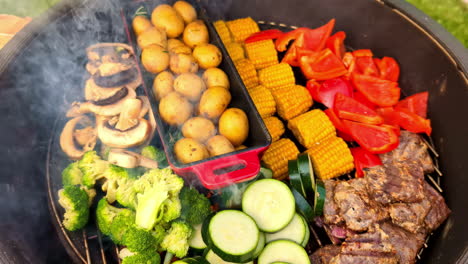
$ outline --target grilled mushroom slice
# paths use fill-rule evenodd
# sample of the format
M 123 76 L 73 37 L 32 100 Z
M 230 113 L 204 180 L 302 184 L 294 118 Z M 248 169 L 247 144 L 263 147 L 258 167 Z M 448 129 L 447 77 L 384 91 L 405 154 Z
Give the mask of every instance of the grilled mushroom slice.
M 89 101 L 81 103 L 73 103 L 72 107 L 67 113 L 66 117 L 74 117 L 78 116 L 82 114 L 89 113 L 91 112 L 97 115 L 104 116 L 108 116 L 106 117 L 118 115 L 122 111 L 123 105 L 126 99 L 136 98 L 136 93 L 133 89 L 125 88 L 127 91 L 127 95 L 119 100 L 111 104 L 105 105 L 97 105 L 94 103 Z
M 76 139 L 80 143 L 84 143 L 82 149 L 79 149 L 76 144 L 74 135 L 77 125 L 85 123 L 91 123 L 90 119 L 86 116 L 82 115 L 74 118 L 68 121 L 64 127 L 60 136 L 60 145 L 62 149 L 67 156 L 72 159 L 79 159 L 83 156 L 86 151 L 94 149 L 96 142 L 96 136 L 90 136 L 85 139 L 82 137 Z
M 137 153 L 125 150 L 119 149 L 111 149 L 108 156 L 108 161 L 111 163 L 121 167 L 128 168 L 135 168 L 140 166 L 152 169 L 154 168 L 158 168 L 158 163 L 151 159 L 145 157 Z
M 143 119 L 139 119 L 135 126 L 125 130 L 120 130 L 110 125 L 107 120 L 102 122 L 98 125 L 97 132 L 98 136 L 102 143 L 108 146 L 118 148 L 128 148 L 140 145 L 147 140 L 151 133 L 152 129 L 151 125 L 147 120 Z
M 136 98 L 134 99 L 128 99 L 124 102 L 122 111 L 121 111 L 118 122 L 116 123 L 115 128 L 121 130 L 125 130 L 135 126 L 138 122 L 143 103 L 140 99 Z
M 111 62 L 116 62 L 128 65 L 134 65 L 135 63 L 134 56 L 135 54 L 132 48 L 128 45 L 121 43 L 97 43 L 99 44 L 92 45 L 87 48 L 87 56 L 89 61 L 86 67 L 87 71 L 92 75 L 93 75 L 98 71 L 100 66 L 104 63 Z
M 127 65 L 117 64 L 103 64 L 92 77 L 96 85 L 101 86 L 99 87 L 109 88 L 123 86 L 133 82 L 137 79 L 139 75 L 137 69 L 134 67 L 123 67 Z M 117 68 L 118 72 L 104 76 L 101 72 L 101 68 L 105 65 L 111 65 Z M 126 68 L 128 69 L 121 69 Z

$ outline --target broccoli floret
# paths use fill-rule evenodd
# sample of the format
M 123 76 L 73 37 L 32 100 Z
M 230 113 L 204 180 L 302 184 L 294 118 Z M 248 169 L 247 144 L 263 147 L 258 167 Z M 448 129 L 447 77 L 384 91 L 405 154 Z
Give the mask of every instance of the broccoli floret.
M 123 240 L 124 236 L 129 229 L 134 225 L 135 221 L 135 213 L 129 209 L 125 209 L 118 214 L 110 224 L 110 236 L 113 241 L 117 244 L 123 245 Z
M 90 189 L 84 186 L 80 186 L 81 189 L 85 191 L 88 197 L 88 207 L 92 207 L 91 206 L 96 195 L 96 190 L 92 188 Z
M 102 198 L 98 203 L 96 211 L 97 225 L 102 234 L 109 235 L 111 234 L 111 227 L 116 217 L 121 214 L 132 214 L 131 210 L 124 208 L 118 208 L 111 205 L 107 202 L 106 198 Z
M 125 233 L 122 240 L 122 244 L 126 246 L 130 250 L 133 252 L 141 252 L 149 248 L 156 249 L 157 244 L 156 243 L 156 239 L 153 235 L 153 233 L 139 228 L 134 225 L 132 225 Z
M 126 253 L 127 256 L 123 257 L 122 264 L 160 264 L 161 261 L 160 256 L 155 250 L 150 249 L 143 252 L 137 253 L 136 254 L 131 252 L 130 254 Z
M 83 174 L 83 184 L 89 188 L 91 188 L 95 185 L 96 181 L 104 177 L 105 176 L 104 171 L 105 173 L 109 166 L 109 162 L 101 159 L 97 154 L 96 151 L 87 151 L 83 156 L 79 162 L 78 160 L 78 165 Z
M 173 199 L 177 197 L 183 185 L 183 179 L 172 173 L 171 169 L 165 168 L 167 169 L 154 169 L 147 172 L 133 184 L 134 189 L 137 194 L 136 223 L 139 227 L 149 230 L 152 229 L 155 224 L 159 222 L 164 218 L 165 208 L 167 204 L 165 203 L 167 199 Z
M 194 188 L 188 187 L 184 187 L 181 191 L 179 196 L 182 206 L 180 218 L 188 223 L 192 226 L 194 226 L 202 223 L 205 218 L 211 213 L 211 205 L 209 200 L 207 197 L 200 193 Z
M 177 197 L 172 197 L 168 199 L 167 198 L 163 205 L 164 207 L 163 216 L 162 220 L 165 222 L 169 222 L 178 218 L 181 214 L 181 203 L 179 198 Z
M 154 226 L 153 230 L 150 231 L 155 239 L 155 244 L 159 246 L 160 244 L 163 240 L 166 235 L 166 229 L 161 225 L 159 224 Z
M 106 192 L 106 197 L 109 202 L 113 203 L 116 199 L 117 193 L 120 186 L 122 186 L 122 189 L 125 189 L 125 185 L 127 185 L 127 180 L 136 178 L 137 177 L 126 169 L 112 164 L 110 164 L 104 173 L 106 180 L 101 189 Z
M 74 185 L 80 185 L 82 184 L 82 180 L 83 174 L 78 165 L 78 162 L 76 162 L 69 164 L 62 172 L 62 180 L 63 186 Z
M 133 179 L 129 178 L 130 179 L 123 179 L 118 181 L 118 186 L 116 190 L 116 199 L 119 203 L 120 204 L 124 206 L 132 209 L 136 209 L 137 200 L 136 195 L 137 194 L 133 187 L 134 187 L 134 183 L 137 182 Z
M 149 146 L 144 147 L 141 152 L 141 155 L 145 157 L 149 158 L 158 162 L 158 167 L 160 168 L 164 168 L 168 166 L 167 160 L 164 151 L 161 150 L 153 146 L 149 145 Z
M 171 227 L 167 234 L 164 238 L 160 246 L 165 250 L 175 255 L 179 258 L 183 257 L 187 254 L 189 247 L 188 241 L 192 233 L 192 229 L 188 223 L 181 221 L 175 221 L 171 223 Z
M 68 230 L 73 231 L 83 228 L 87 224 L 89 216 L 89 209 L 88 205 L 89 199 L 87 193 L 83 190 L 77 185 L 71 185 L 63 187 L 58 193 L 59 198 L 58 202 L 65 210 L 64 218 L 63 223 L 64 227 Z

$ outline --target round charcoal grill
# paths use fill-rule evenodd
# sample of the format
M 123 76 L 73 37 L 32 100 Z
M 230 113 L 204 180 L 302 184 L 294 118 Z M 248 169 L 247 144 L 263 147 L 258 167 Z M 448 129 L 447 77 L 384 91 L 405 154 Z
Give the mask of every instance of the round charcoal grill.
M 12 40 L 0 53 L 0 120 L 3 125 L 0 129 L 0 148 L 2 152 L 0 186 L 0 263 L 118 263 L 117 248 L 106 238 L 101 236 L 92 222 L 81 232 L 67 232 L 59 225 L 63 210 L 58 206 L 56 192 L 61 186 L 60 172 L 68 162 L 58 144 L 58 136 L 65 121 L 65 113 L 70 103 L 81 97 L 86 47 L 97 42 L 128 42 L 121 11 L 129 1 L 89 0 L 84 2 L 65 0 L 29 25 Z M 428 238 L 418 257 L 418 263 L 468 263 L 468 240 L 464 234 L 468 202 L 463 196 L 468 186 L 466 156 L 468 125 L 465 120 L 468 113 L 468 52 L 460 43 L 433 21 L 402 0 L 337 0 L 247 1 L 200 0 L 196 1 L 212 20 L 223 19 L 227 20 L 249 16 L 257 21 L 262 29 L 275 28 L 286 30 L 303 26 L 316 27 L 336 17 L 336 29 L 347 32 L 346 44 L 353 48 L 371 48 L 377 57 L 388 56 L 396 58 L 401 66 L 400 85 L 404 94 L 411 94 L 425 90 L 429 91 L 429 114 L 433 128 L 433 137 L 426 140 L 438 169 L 435 174 L 426 176 L 427 180 L 442 193 L 452 211 L 448 220 Z M 307 249 L 311 252 L 329 242 L 324 230 L 312 226 L 311 242 Z

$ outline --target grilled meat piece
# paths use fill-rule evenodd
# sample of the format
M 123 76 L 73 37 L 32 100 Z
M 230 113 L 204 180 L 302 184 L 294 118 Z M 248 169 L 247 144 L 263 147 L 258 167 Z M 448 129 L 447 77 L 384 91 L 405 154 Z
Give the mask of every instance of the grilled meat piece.
M 389 212 L 393 223 L 403 228 L 412 233 L 423 232 L 425 228 L 424 221 L 431 208 L 431 204 L 428 199 L 424 199 L 418 203 L 394 203 L 389 206 Z
M 340 253 L 341 248 L 339 247 L 341 246 L 331 245 L 327 245 L 321 248 L 320 248 L 311 255 L 309 257 L 311 261 L 311 263 L 316 264 L 326 264 L 330 263 L 331 259 Z
M 419 234 L 413 234 L 389 222 L 386 222 L 381 225 L 381 229 L 388 235 L 384 239 L 384 241 L 391 243 L 395 249 L 399 259 L 399 264 L 411 264 L 416 262 L 416 258 L 417 254 L 423 245 L 424 243 L 425 234 L 417 233 Z
M 424 187 L 425 189 L 425 193 L 427 198 L 430 202 L 431 206 L 430 210 L 426 216 L 424 222 L 427 228 L 427 232 L 431 232 L 439 227 L 447 218 L 451 211 L 448 207 L 443 197 L 431 186 L 426 182 Z
M 387 204 L 395 202 L 420 202 L 424 197 L 424 175 L 421 167 L 415 163 L 392 163 L 364 169 L 365 176 L 364 178 L 367 184 L 367 188 L 370 195 L 376 201 L 382 204 Z
M 389 213 L 385 210 L 377 203 L 368 196 L 366 189 L 366 183 L 364 178 L 358 178 L 347 181 L 341 181 L 336 184 L 334 199 L 339 209 L 339 211 L 346 223 L 346 228 L 356 231 L 365 231 L 376 222 L 386 219 Z
M 431 158 L 428 151 L 427 146 L 419 135 L 408 131 L 402 130 L 400 135 L 398 147 L 392 151 L 379 155 L 383 163 L 383 164 L 400 163 L 410 163 L 415 162 L 419 164 L 423 169 L 424 173 L 430 173 L 434 171 L 434 166 Z
M 323 183 L 325 184 L 326 192 L 326 196 L 324 206 L 324 222 L 327 224 L 338 224 L 344 221 L 342 217 L 339 213 L 339 209 L 334 199 L 335 189 L 336 186 L 338 182 L 333 180 L 327 180 Z
M 362 264 L 366 263 L 371 264 L 398 264 L 398 259 L 394 256 L 368 256 L 352 255 L 340 254 L 335 257 L 328 263 L 333 264 Z

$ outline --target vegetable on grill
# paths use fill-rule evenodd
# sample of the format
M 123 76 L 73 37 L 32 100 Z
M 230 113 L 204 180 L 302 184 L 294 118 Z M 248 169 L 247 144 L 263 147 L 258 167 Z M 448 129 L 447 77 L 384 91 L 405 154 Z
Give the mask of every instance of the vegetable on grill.
M 334 178 L 340 176 L 349 172 L 354 169 L 354 162 L 353 157 L 348 146 L 341 138 L 337 137 L 331 137 L 327 139 L 320 141 L 321 142 L 305 151 L 310 157 L 312 161 L 315 174 L 321 179 L 324 180 Z
M 259 79 L 255 67 L 251 61 L 247 59 L 241 59 L 234 62 L 236 68 L 243 82 L 247 89 L 253 88 L 259 84 Z
M 224 45 L 228 53 L 232 60 L 233 61 L 235 62 L 242 59 L 245 59 L 245 53 L 244 49 L 240 43 L 235 42 L 231 42 Z
M 267 244 L 258 259 L 258 264 L 267 264 L 274 263 L 280 261 L 288 263 L 301 264 L 311 264 L 309 257 L 305 249 L 298 244 L 292 241 L 288 240 L 277 240 Z
M 215 21 L 213 24 L 220 38 L 225 46 L 226 46 L 226 44 L 233 42 L 233 39 L 231 33 L 228 28 L 225 21 L 221 20 L 217 20 L 219 21 Z
M 263 119 L 263 120 L 267 129 L 271 136 L 272 140 L 272 142 L 274 142 L 280 139 L 280 138 L 285 132 L 285 128 L 283 122 L 276 117 L 272 116 L 268 117 Z
M 274 65 L 278 64 L 278 58 L 276 49 L 272 40 L 263 40 L 244 44 L 247 56 L 253 63 L 257 69 L 262 69 Z
M 58 195 L 59 199 L 58 200 L 59 203 L 65 210 L 64 218 L 62 223 L 64 227 L 68 230 L 73 231 L 83 228 L 87 224 L 89 217 L 89 198 L 87 193 L 84 189 L 77 185 L 69 185 L 59 190 Z
M 252 88 L 248 91 L 250 96 L 251 96 L 253 102 L 259 113 L 263 118 L 271 116 L 276 112 L 276 103 L 272 94 L 270 90 L 266 88 L 262 85 L 259 85 Z
M 294 118 L 306 112 L 313 104 L 312 98 L 306 88 L 302 86 L 298 85 L 294 85 L 290 87 L 284 87 L 273 90 L 272 94 L 276 102 L 278 115 L 285 120 L 289 120 Z
M 236 42 L 242 42 L 247 38 L 254 33 L 259 32 L 260 30 L 257 23 L 250 17 L 245 17 L 247 18 L 242 18 L 226 22 L 226 24 L 230 31 Z
M 295 159 L 299 153 L 299 151 L 296 146 L 291 140 L 286 138 L 283 138 L 279 140 L 272 143 L 269 148 L 265 152 L 262 159 L 266 166 L 273 171 L 273 178 L 280 180 L 285 179 L 288 175 L 287 161 L 290 160 Z
M 298 141 L 306 148 L 311 148 L 330 138 L 335 137 L 336 133 L 335 128 L 329 119 L 323 111 L 318 109 L 315 109 L 310 111 L 296 117 L 292 119 L 288 122 L 288 127 L 293 133 Z
M 295 85 L 295 78 L 291 66 L 285 63 L 280 63 L 260 70 L 258 73 L 258 78 L 261 84 L 272 91 L 282 88 L 286 88 Z

